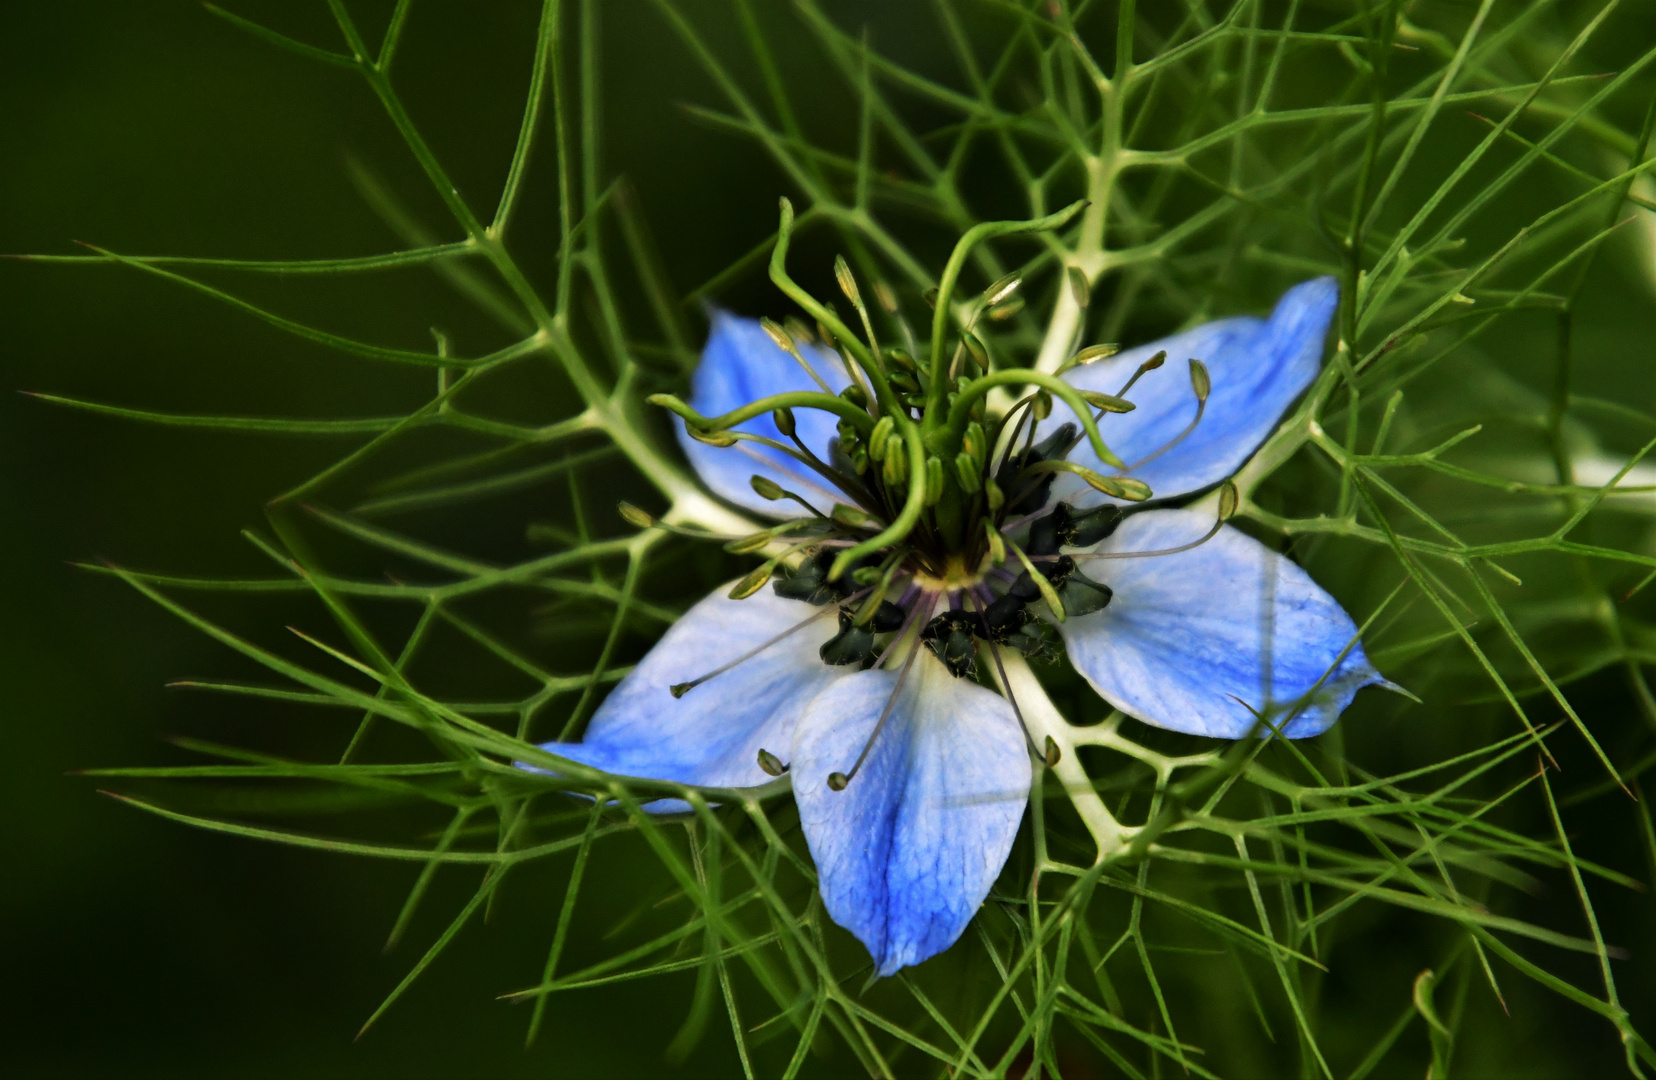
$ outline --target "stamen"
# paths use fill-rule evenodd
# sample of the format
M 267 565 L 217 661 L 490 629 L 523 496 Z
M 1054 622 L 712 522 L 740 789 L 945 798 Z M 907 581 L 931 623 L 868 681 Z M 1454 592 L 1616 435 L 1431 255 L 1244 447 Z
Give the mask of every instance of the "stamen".
M 1185 429 L 1171 440 L 1147 456 L 1129 464 L 1122 470 L 1123 474 L 1136 470 L 1171 450 L 1190 435 L 1201 421 L 1205 412 L 1205 407 L 1211 388 L 1211 383 L 1205 364 L 1192 357 L 1189 362 L 1193 390 L 1197 399 L 1198 408 L 1195 416 Z
M 1157 557 L 1185 552 L 1201 546 L 1216 536 L 1225 523 L 1226 517 L 1220 516 L 1216 520 L 1210 530 L 1197 540 L 1181 545 L 1169 548 L 1137 552 L 1104 552 L 1084 553 L 1068 556 L 1078 561 L 1086 559 L 1123 559 Z
M 974 607 L 985 632 L 985 639 L 988 644 L 990 653 L 995 665 L 1001 686 L 1030 748 L 1038 755 L 1046 759 L 1049 765 L 1056 764 L 1056 757 L 1051 754 L 1050 749 L 1044 753 L 1036 746 L 1013 693 L 1005 672 L 1004 665 L 997 646 L 989 632 L 989 626 L 981 598 L 973 595 Z M 1048 736 L 1047 742 L 1052 745 L 1052 738 Z
M 838 606 L 826 606 L 809 617 L 720 667 L 697 678 L 669 686 L 670 692 L 675 699 L 681 698 L 692 689 L 732 669 L 782 641 L 829 613 L 838 610 Z
M 756 442 L 776 450 L 814 469 L 814 465 L 790 448 L 768 438 L 747 433 L 732 433 L 738 436 L 735 448 L 748 456 L 758 465 L 785 473 L 792 482 L 834 503 L 840 502 L 839 496 L 832 490 L 817 483 L 808 476 L 760 454 L 743 443 Z M 859 493 L 842 483 L 845 478 L 839 475 L 836 470 L 828 468 L 824 474 L 828 480 L 852 498 L 858 498 Z
M 761 747 L 757 754 L 757 762 L 762 771 L 773 777 L 779 777 L 787 771 L 788 766 L 767 750 Z
M 1135 372 L 1117 393 L 1116 397 L 1123 397 L 1143 375 L 1162 366 L 1166 358 L 1166 351 L 1162 350 L 1141 364 Z
M 768 318 L 761 318 L 761 326 L 775 344 L 793 358 L 818 385 L 824 393 L 831 395 L 835 393 L 804 357 L 786 329 Z
M 848 773 L 830 772 L 826 784 L 833 791 L 843 791 L 860 770 L 888 719 L 900 694 L 921 647 L 921 643 L 916 639 L 900 671 L 898 679 L 875 726 L 856 761 Z M 923 610 L 928 618 L 937 598 L 933 595 L 926 598 L 912 610 L 904 628 L 893 641 L 893 645 L 904 638 L 916 620 L 916 616 Z

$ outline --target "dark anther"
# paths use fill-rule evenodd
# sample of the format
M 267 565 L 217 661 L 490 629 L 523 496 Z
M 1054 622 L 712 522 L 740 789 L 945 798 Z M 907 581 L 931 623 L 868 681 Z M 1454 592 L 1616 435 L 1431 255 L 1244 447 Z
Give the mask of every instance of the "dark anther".
M 1076 617 L 1091 614 L 1101 610 L 1111 602 L 1113 592 L 1109 586 L 1093 581 L 1078 571 L 1073 571 L 1058 592 L 1067 616 Z
M 869 628 L 854 626 L 852 612 L 842 608 L 839 613 L 839 632 L 820 647 L 819 654 L 824 663 L 835 666 L 859 665 L 864 668 L 871 667 L 875 659 L 875 635 Z
M 896 631 L 904 624 L 906 617 L 904 609 L 892 601 L 882 601 L 875 611 L 869 624 L 872 630 L 877 633 L 884 633 Z
M 827 574 L 833 560 L 833 553 L 825 551 L 803 561 L 798 567 L 777 578 L 772 586 L 777 595 L 817 605 L 828 603 L 840 595 L 841 583 L 828 583 Z
M 1053 474 L 1043 474 L 1034 485 L 1027 485 L 1018 479 L 1024 469 L 1065 451 L 1074 440 L 1077 430 L 1075 424 L 1067 423 L 1062 425 L 1046 438 L 1037 443 L 1027 451 L 1010 455 L 997 472 L 995 479 L 1000 488 L 1017 501 L 1007 503 L 1006 512 L 1014 516 L 1029 513 L 1044 505 L 1049 495 L 1053 480 Z
M 978 621 L 975 616 L 963 611 L 951 611 L 940 615 L 930 621 L 921 633 L 921 637 L 954 677 L 967 677 L 975 672 L 975 649 L 973 641 L 973 629 Z
M 1056 650 L 1043 631 L 1043 624 L 1026 610 L 1024 614 L 1028 617 L 1014 629 L 1010 628 L 997 637 L 997 643 L 1014 648 L 1025 655 L 1035 659 L 1050 660 L 1056 658 Z
M 1053 560 L 1036 564 L 1037 568 L 1052 586 L 1055 591 L 1061 591 L 1075 570 L 1075 562 L 1069 556 L 1060 556 Z M 1041 599 L 1041 592 L 1029 572 L 1025 571 L 1011 585 L 1007 593 L 1026 603 Z
M 1069 505 L 1065 503 L 1059 503 L 1046 515 L 1035 520 L 1031 525 L 1025 549 L 1029 555 L 1044 556 L 1057 554 L 1060 547 L 1073 543 L 1074 525 Z
M 1060 547 L 1088 547 L 1111 535 L 1119 525 L 1124 516 L 1123 510 L 1115 505 L 1106 505 L 1078 513 L 1068 503 L 1059 503 L 1046 515 L 1031 523 L 1026 550 L 1029 555 L 1056 555 Z
M 1073 536 L 1064 542 L 1069 546 L 1088 547 L 1112 535 L 1125 516 L 1124 510 L 1114 505 L 1104 505 L 1072 517 Z
M 1033 617 L 1026 609 L 1026 601 L 1008 592 L 990 603 L 983 611 L 983 618 L 989 628 L 992 640 L 1000 640 L 998 636 L 1008 627 L 1021 627 L 1028 619 Z

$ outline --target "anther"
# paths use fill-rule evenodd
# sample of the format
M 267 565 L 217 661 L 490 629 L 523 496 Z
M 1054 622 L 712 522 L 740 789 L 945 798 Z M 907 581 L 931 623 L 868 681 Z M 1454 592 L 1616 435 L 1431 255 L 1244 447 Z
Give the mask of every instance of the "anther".
M 1079 514 L 1067 503 L 1058 503 L 1049 514 L 1035 520 L 1031 525 L 1025 552 L 1032 556 L 1048 556 L 1057 554 L 1060 547 L 1088 547 L 1099 542 L 1113 533 L 1126 515 L 1118 506 L 1107 504 Z
M 764 772 L 773 777 L 781 777 L 789 768 L 781 760 L 764 748 L 759 748 L 757 755 L 757 764 Z
M 875 634 L 870 628 L 856 625 L 851 611 L 842 608 L 839 613 L 839 632 L 820 647 L 819 655 L 823 662 L 832 666 L 844 666 L 857 665 L 865 669 L 873 665 L 875 658 Z
M 1135 372 L 1117 393 L 1117 397 L 1123 397 L 1143 375 L 1162 366 L 1166 359 L 1166 351 L 1162 350 L 1141 364 Z
M 1093 581 L 1078 571 L 1072 571 L 1058 594 L 1068 616 L 1077 617 L 1095 613 L 1104 609 L 1113 597 L 1113 590 L 1107 585 Z
M 849 773 L 833 772 L 827 777 L 827 784 L 832 791 L 843 791 L 861 769 L 890 716 L 902 691 L 919 651 L 918 647 L 910 649 L 884 708 Z M 921 617 L 929 613 L 935 598 L 923 600 L 922 606 L 915 609 L 914 616 Z
M 1057 765 L 1061 759 L 1061 750 L 1055 739 L 1049 734 L 1045 739 L 1044 752 L 1043 756 L 1046 764 L 1049 768 Z
M 963 611 L 949 611 L 938 616 L 927 624 L 920 636 L 951 674 L 958 678 L 972 675 L 975 671 L 975 647 L 973 643 L 973 629 L 978 620 Z
M 668 690 L 675 699 L 681 698 L 690 690 L 743 663 L 787 638 L 824 615 L 833 608 L 824 608 L 772 638 L 751 649 L 725 664 L 703 675 L 691 680 L 671 685 Z
M 1037 510 L 1046 503 L 1054 478 L 1052 474 L 1041 475 L 1033 485 L 1020 481 L 1020 474 L 1030 466 L 1062 453 L 1076 440 L 1078 430 L 1074 424 L 1067 423 L 1062 425 L 1050 435 L 1025 451 L 1008 456 L 997 471 L 995 479 L 1001 489 L 1014 493 L 1006 502 L 1006 513 L 1015 516 Z

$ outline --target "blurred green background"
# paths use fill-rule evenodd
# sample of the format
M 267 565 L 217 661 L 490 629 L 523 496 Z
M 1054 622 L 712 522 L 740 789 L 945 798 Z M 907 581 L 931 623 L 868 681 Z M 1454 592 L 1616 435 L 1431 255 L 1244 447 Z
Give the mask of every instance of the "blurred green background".
M 262 501 L 322 466 L 346 446 L 159 429 L 64 411 L 14 393 L 33 389 L 168 409 L 299 415 L 371 415 L 399 407 L 399 371 L 335 359 L 156 280 L 112 268 L 0 265 L 0 567 L 0 669 L 10 744 L 0 768 L 6 1006 L 0 1068 L 12 1075 L 650 1075 L 682 1017 L 688 983 L 572 996 L 556 1004 L 534 1052 L 521 1050 L 527 1012 L 493 998 L 537 978 L 558 890 L 509 898 L 489 929 L 479 925 L 371 1035 L 353 1044 L 355 1032 L 424 945 L 379 952 L 415 868 L 276 849 L 178 827 L 95 795 L 96 783 L 64 775 L 71 768 L 183 760 L 162 737 L 187 734 L 248 745 L 267 743 L 273 718 L 164 689 L 167 680 L 224 672 L 224 652 L 119 584 L 66 565 L 97 556 L 137 567 L 249 573 L 261 568 L 236 531 L 262 521 Z M 78 239 L 120 251 L 279 257 L 362 254 L 402 247 L 349 182 L 348 157 L 384 176 L 428 223 L 445 218 L 361 80 L 267 47 L 188 2 L 68 2 L 0 7 L 0 251 L 69 253 Z M 741 142 L 691 126 L 673 103 L 705 89 L 691 61 L 647 3 L 606 4 L 608 160 L 632 176 L 682 289 L 715 272 L 767 233 L 781 184 L 762 156 Z M 518 125 L 539 10 L 536 2 L 417 3 L 397 81 L 463 190 L 485 202 L 498 190 Z M 463 334 L 482 322 L 433 275 L 426 271 L 336 282 L 240 279 L 275 307 L 302 308 L 341 331 L 428 349 L 427 324 Z M 546 267 L 555 241 L 555 177 L 545 154 L 534 162 L 519 227 L 531 266 Z M 332 47 L 338 34 L 322 4 L 236 3 L 236 11 Z M 351 5 L 376 35 L 389 4 Z M 440 923 L 415 927 L 422 943 Z
M 118 584 L 67 564 L 100 557 L 134 567 L 209 573 L 256 573 L 261 564 L 236 532 L 261 520 L 263 500 L 328 463 L 345 446 L 160 429 L 62 410 L 11 392 L 35 390 L 164 410 L 284 415 L 374 415 L 409 406 L 427 387 L 403 373 L 339 360 L 165 283 L 119 268 L 0 264 L 0 541 L 0 670 L 7 740 L 0 782 L 7 1029 L 0 1065 L 13 1075 L 652 1076 L 680 1020 L 693 975 L 558 998 L 537 1047 L 521 1050 L 525 1015 L 494 996 L 535 980 L 559 891 L 520 884 L 360 1043 L 355 1030 L 408 968 L 416 946 L 386 957 L 379 948 L 416 870 L 204 834 L 120 807 L 68 769 L 182 760 L 163 737 L 187 735 L 244 745 L 304 742 L 288 715 L 165 690 L 167 680 L 225 672 L 224 651 Z M 188 2 L 57 1 L 0 10 L 0 251 L 70 253 L 77 239 L 123 252 L 285 258 L 364 254 L 402 246 L 351 183 L 352 160 L 386 180 L 427 223 L 445 220 L 377 104 L 357 78 L 266 47 Z M 644 0 L 604 4 L 605 166 L 630 177 L 675 286 L 692 289 L 768 235 L 785 181 L 753 145 L 693 124 L 676 103 L 713 97 L 691 57 Z M 461 2 L 418 3 L 399 58 L 397 85 L 463 191 L 486 205 L 499 187 L 517 128 L 539 6 L 527 0 Z M 241 279 L 244 292 L 280 310 L 303 310 L 331 329 L 391 344 L 425 348 L 427 326 L 486 341 L 485 323 L 427 270 L 345 280 Z M 1611 345 L 1583 377 L 1598 392 L 1623 392 L 1648 357 L 1650 297 L 1626 276 L 1630 248 L 1598 271 L 1598 318 L 1582 317 L 1582 341 Z M 1546 1042 L 1511 1046 L 1503 1065 L 1549 1076 L 1617 1065 L 1606 1026 L 1548 1017 Z M 807 128 L 852 137 L 855 105 L 795 26 L 766 14 L 794 80 L 821 79 L 826 92 L 803 101 Z M 925 5 L 834 5 L 842 26 L 874 21 L 876 42 L 923 69 L 947 64 Z M 544 152 L 533 165 L 515 242 L 531 269 L 549 267 L 556 230 L 555 176 Z M 337 36 L 323 4 L 242 1 L 234 10 L 330 47 Z M 469 888 L 443 881 L 413 940 L 426 941 Z M 745 56 L 723 6 L 699 24 L 725 56 Z M 690 1072 L 730 1068 L 718 1018 Z M 1648 921 L 1648 899 L 1613 895 L 1610 912 L 1622 929 Z M 754 310 L 773 304 L 757 274 L 723 295 Z M 1656 31 L 1648 4 L 1605 49 Z M 1598 709 L 1627 707 L 1609 682 L 1580 692 Z M 1522 1015 L 1491 1027 L 1494 1042 L 1534 1031 Z M 1628 837 L 1624 807 L 1606 810 L 1606 836 Z M 353 3 L 362 21 L 377 29 L 389 4 Z M 1649 980 L 1624 987 L 1638 1016 Z M 1638 856 L 1625 850 L 1614 864 L 1638 873 Z

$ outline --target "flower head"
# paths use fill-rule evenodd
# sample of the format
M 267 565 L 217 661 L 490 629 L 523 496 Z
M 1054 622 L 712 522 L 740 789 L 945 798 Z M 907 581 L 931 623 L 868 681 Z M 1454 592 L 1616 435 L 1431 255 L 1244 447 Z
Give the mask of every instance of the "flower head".
M 682 617 L 602 704 L 580 744 L 548 744 L 552 753 L 615 774 L 717 787 L 753 786 L 788 772 L 829 915 L 865 943 L 882 975 L 923 960 L 954 943 L 1006 862 L 1043 749 L 1029 739 L 1003 670 L 1010 652 L 1056 658 L 1055 630 L 1071 663 L 1111 705 L 1156 726 L 1224 739 L 1274 731 L 1296 738 L 1326 731 L 1362 686 L 1382 681 L 1363 654 L 1352 619 L 1297 566 L 1224 523 L 1236 500 L 1227 482 L 1316 375 L 1338 290 L 1326 277 L 1291 288 L 1268 319 L 1227 318 L 1115 356 L 1094 348 L 1057 376 L 1019 369 L 992 371 L 972 328 L 1017 288 L 1001 281 L 972 303 L 951 341 L 939 316 L 928 356 L 878 346 L 834 325 L 831 340 L 717 311 L 688 403 L 672 399 L 684 452 L 713 493 L 778 523 L 731 547 L 766 555 L 760 569 L 703 600 Z M 1220 513 L 1161 507 L 1221 484 Z M 1008 406 L 989 395 L 1020 384 L 1029 392 Z M 840 282 L 861 314 L 860 297 L 847 269 Z

